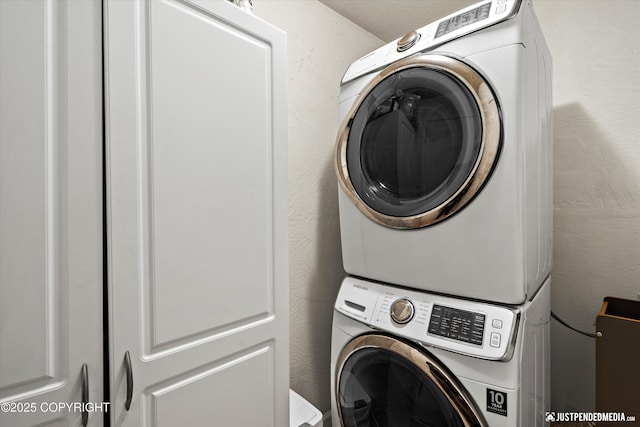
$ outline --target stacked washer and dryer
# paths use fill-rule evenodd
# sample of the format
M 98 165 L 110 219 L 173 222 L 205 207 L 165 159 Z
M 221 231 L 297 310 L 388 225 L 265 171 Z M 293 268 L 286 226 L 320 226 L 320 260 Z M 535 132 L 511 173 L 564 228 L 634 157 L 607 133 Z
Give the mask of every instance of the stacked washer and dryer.
M 336 143 L 336 169 L 340 186 L 339 201 L 343 264 L 348 276 L 342 283 L 335 306 L 332 337 L 332 423 L 334 427 L 505 426 L 542 426 L 549 407 L 549 335 L 552 211 L 551 56 L 529 0 L 494 0 L 478 3 L 417 30 L 366 55 L 349 67 L 341 83 L 340 102 L 341 127 Z

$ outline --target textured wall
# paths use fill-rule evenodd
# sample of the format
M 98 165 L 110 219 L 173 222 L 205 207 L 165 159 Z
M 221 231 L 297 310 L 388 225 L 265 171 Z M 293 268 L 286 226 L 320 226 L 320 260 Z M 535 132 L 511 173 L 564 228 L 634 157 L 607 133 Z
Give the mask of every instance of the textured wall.
M 640 3 L 636 0 L 535 0 L 534 5 L 554 59 L 554 261 L 552 295 L 552 308 L 560 317 L 583 330 L 593 332 L 595 319 L 604 297 L 610 295 L 637 300 L 640 290 L 640 100 L 640 32 L 637 28 L 640 17 Z M 552 327 L 552 409 L 557 410 L 588 411 L 595 408 L 595 340 L 581 336 L 554 323 Z
M 534 4 L 554 58 L 554 136 L 555 222 L 552 308 L 561 317 L 584 330 L 591 331 L 603 298 L 608 295 L 637 299 L 640 289 L 640 88 L 640 33 L 636 28 L 640 18 L 640 2 L 636 0 L 535 0 Z M 255 0 L 254 13 L 286 31 L 289 45 L 289 116 L 291 316 L 291 385 L 325 412 L 330 407 L 328 382 L 331 308 L 342 273 L 337 217 L 336 186 L 331 159 L 336 130 L 338 81 L 350 62 L 381 44 L 379 40 L 340 17 L 314 0 Z M 586 411 L 594 408 L 595 384 L 594 340 L 576 334 L 554 323 L 552 327 L 552 409 Z
M 330 410 L 329 372 L 330 368 L 330 343 L 333 306 L 339 285 L 344 275 L 341 258 L 337 201 L 337 185 L 333 165 L 333 151 L 338 125 L 338 104 L 339 82 L 348 65 L 359 57 L 381 45 L 381 41 L 315 0 L 254 0 L 254 14 L 287 32 L 288 53 L 289 163 L 290 324 L 290 341 L 291 387 L 325 413 Z

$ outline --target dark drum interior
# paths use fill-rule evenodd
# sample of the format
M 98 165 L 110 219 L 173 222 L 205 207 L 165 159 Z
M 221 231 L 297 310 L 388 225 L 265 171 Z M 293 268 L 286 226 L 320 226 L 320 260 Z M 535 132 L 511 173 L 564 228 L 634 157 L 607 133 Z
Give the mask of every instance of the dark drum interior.
M 362 140 L 362 153 L 363 167 L 368 181 L 383 187 L 399 199 L 414 199 L 433 192 L 452 172 L 460 155 L 463 127 L 458 112 L 446 96 L 421 88 L 411 88 L 404 91 L 400 97 L 401 107 L 380 117 L 374 117 L 366 125 Z M 409 102 L 412 108 L 405 107 Z
M 458 79 L 441 71 L 422 67 L 403 70 L 384 79 L 367 94 L 354 116 L 347 147 L 347 160 L 350 178 L 359 197 L 375 211 L 400 218 L 424 213 L 441 205 L 459 190 L 473 171 L 480 154 L 482 138 L 482 118 L 475 99 L 469 89 Z
M 377 348 L 365 348 L 355 352 L 346 360 L 339 382 L 339 403 L 344 427 L 464 427 L 461 418 L 442 392 L 426 374 L 404 358 L 390 351 Z

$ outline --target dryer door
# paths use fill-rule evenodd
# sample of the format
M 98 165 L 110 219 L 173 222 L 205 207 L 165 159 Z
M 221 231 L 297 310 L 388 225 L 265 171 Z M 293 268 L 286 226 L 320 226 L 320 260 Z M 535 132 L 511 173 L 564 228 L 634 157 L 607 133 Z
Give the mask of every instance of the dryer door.
M 400 339 L 378 334 L 358 336 L 346 346 L 338 360 L 336 376 L 336 390 L 338 414 L 342 427 L 414 427 L 425 426 L 458 427 L 487 426 L 487 423 L 466 390 L 459 382 L 440 362 L 424 350 L 419 349 Z
M 339 133 L 336 152 L 337 172 L 342 189 L 365 215 L 379 224 L 394 228 L 420 228 L 437 223 L 453 215 L 470 202 L 485 184 L 497 160 L 501 142 L 501 123 L 498 105 L 490 86 L 478 72 L 463 62 L 446 56 L 426 54 L 407 58 L 394 64 L 381 72 L 365 89 L 348 114 Z

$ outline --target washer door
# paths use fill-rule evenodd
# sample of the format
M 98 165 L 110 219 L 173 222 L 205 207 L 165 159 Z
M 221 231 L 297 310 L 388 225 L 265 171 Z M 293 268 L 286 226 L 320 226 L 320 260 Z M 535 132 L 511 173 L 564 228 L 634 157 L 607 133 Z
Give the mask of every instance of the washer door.
M 498 104 L 490 87 L 480 74 L 463 62 L 446 56 L 426 54 L 407 58 L 394 64 L 381 72 L 365 89 L 348 114 L 339 133 L 336 152 L 337 173 L 341 187 L 360 210 L 370 219 L 382 225 L 394 228 L 420 228 L 437 223 L 453 215 L 470 202 L 487 180 L 497 160 L 501 142 L 501 122 Z
M 346 346 L 338 360 L 336 376 L 336 397 L 340 427 L 419 427 L 423 426 L 456 427 L 487 426 L 486 422 L 466 390 L 445 367 L 425 350 L 421 350 L 399 339 L 379 334 L 371 334 L 357 337 Z

